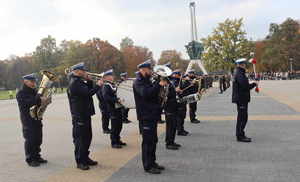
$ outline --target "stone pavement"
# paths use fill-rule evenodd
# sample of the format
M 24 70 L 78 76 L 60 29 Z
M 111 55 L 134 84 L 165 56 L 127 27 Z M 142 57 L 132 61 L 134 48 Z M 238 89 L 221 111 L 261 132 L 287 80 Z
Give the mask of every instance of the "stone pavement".
M 186 137 L 177 137 L 177 142 L 184 145 L 180 151 L 170 151 L 165 149 L 163 141 L 164 135 L 162 135 L 158 148 L 157 157 L 159 163 L 167 167 L 167 170 L 162 175 L 155 176 L 142 173 L 141 156 L 137 156 L 112 176 L 107 182 L 128 182 L 139 181 L 148 182 L 152 181 L 161 182 L 169 181 L 176 182 L 273 182 L 296 182 L 300 181 L 300 159 L 299 155 L 300 149 L 300 113 L 289 106 L 276 101 L 264 93 L 257 94 L 253 93 L 252 102 L 249 107 L 250 120 L 255 115 L 258 120 L 251 120 L 248 125 L 247 130 L 248 135 L 254 138 L 251 144 L 235 142 L 234 131 L 235 121 L 231 120 L 226 120 L 227 116 L 235 118 L 235 106 L 230 103 L 230 90 L 222 94 L 214 94 L 207 97 L 198 104 L 198 116 L 204 121 L 199 125 L 193 125 L 187 122 L 186 129 L 191 132 L 191 135 Z M 267 117 L 272 117 L 280 114 L 281 120 L 268 120 Z M 266 82 L 262 84 L 262 91 L 264 85 L 268 86 L 275 83 L 271 83 Z M 276 95 L 277 88 L 273 86 L 274 95 Z M 300 90 L 300 84 L 295 86 Z M 210 118 L 209 122 L 203 118 Z M 286 82 L 282 82 L 283 86 Z
M 197 125 L 191 124 L 186 119 L 186 129 L 192 133 L 188 137 L 177 137 L 177 142 L 184 145 L 180 151 L 169 151 L 164 148 L 164 125 L 160 125 L 159 131 L 161 134 L 157 154 L 158 162 L 168 168 L 164 173 L 156 176 L 145 174 L 142 168 L 140 153 L 140 138 L 137 132 L 137 124 L 134 110 L 130 111 L 130 119 L 134 120 L 133 124 L 124 125 L 124 130 L 122 134 L 129 146 L 121 150 L 114 150 L 109 147 L 109 137 L 100 132 L 99 111 L 93 118 L 93 140 L 91 148 L 92 156 L 99 161 L 100 165 L 87 172 L 83 172 L 74 168 L 73 149 L 71 134 L 71 126 L 69 110 L 65 95 L 54 96 L 53 103 L 46 112 L 44 124 L 44 143 L 41 151 L 50 163 L 39 168 L 28 168 L 24 162 L 23 141 L 17 107 L 14 100 L 0 102 L 0 131 L 1 135 L 0 144 L 0 182 L 38 182 L 49 181 L 74 182 L 79 181 L 98 182 L 102 181 L 111 182 L 142 182 L 153 181 L 196 182 L 200 181 L 207 182 L 239 182 L 243 181 L 274 182 L 300 182 L 300 159 L 297 155 L 300 151 L 300 113 L 298 105 L 300 85 L 300 81 L 266 81 L 261 83 L 262 93 L 258 94 L 253 93 L 252 102 L 249 106 L 250 121 L 247 130 L 248 135 L 254 138 L 251 144 L 237 143 L 234 138 L 235 112 L 235 107 L 230 101 L 230 90 L 223 95 L 212 92 L 199 103 L 198 114 L 203 123 Z

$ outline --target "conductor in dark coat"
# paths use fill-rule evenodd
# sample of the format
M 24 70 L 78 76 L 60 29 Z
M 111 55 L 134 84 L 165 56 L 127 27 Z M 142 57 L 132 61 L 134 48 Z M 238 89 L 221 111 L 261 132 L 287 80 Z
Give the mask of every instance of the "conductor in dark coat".
M 245 74 L 246 72 L 246 63 L 247 63 L 246 59 L 243 58 L 236 61 L 237 66 L 234 73 L 233 80 L 232 102 L 236 104 L 238 113 L 236 127 L 236 133 L 237 141 L 242 142 L 251 142 L 251 138 L 248 138 L 245 134 L 245 130 L 244 132 L 248 119 L 248 104 L 250 101 L 250 90 L 257 86 L 256 82 L 249 84 L 249 81 Z

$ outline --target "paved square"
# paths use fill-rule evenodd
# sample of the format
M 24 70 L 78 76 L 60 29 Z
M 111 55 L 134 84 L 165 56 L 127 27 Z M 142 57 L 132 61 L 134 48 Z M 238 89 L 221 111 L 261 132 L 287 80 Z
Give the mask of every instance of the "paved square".
M 112 150 L 109 145 L 109 136 L 103 135 L 100 129 L 100 115 L 97 109 L 97 115 L 93 117 L 93 140 L 91 148 L 92 157 L 99 161 L 100 165 L 87 172 L 83 172 L 76 169 L 73 154 L 74 149 L 71 136 L 71 123 L 68 102 L 65 95 L 58 95 L 54 97 L 53 101 L 46 113 L 44 123 L 44 139 L 42 147 L 42 155 L 49 160 L 50 163 L 39 168 L 29 168 L 24 161 L 23 141 L 18 109 L 15 100 L 0 101 L 0 131 L 1 135 L 0 146 L 0 182 L 59 182 L 78 182 L 99 182 L 103 181 L 110 182 L 146 182 L 150 181 L 195 182 L 201 181 L 206 182 L 284 182 L 300 182 L 300 159 L 298 155 L 300 151 L 300 104 L 299 99 L 300 81 L 266 81 L 261 83 L 262 90 L 260 94 L 252 93 L 252 102 L 249 107 L 250 119 L 247 129 L 249 136 L 253 137 L 253 142 L 249 144 L 235 142 L 234 134 L 236 108 L 230 101 L 230 89 L 224 94 L 218 94 L 216 90 L 212 90 L 198 105 L 198 116 L 203 122 L 198 125 L 191 124 L 186 118 L 186 128 L 192 135 L 185 137 L 177 137 L 177 142 L 184 145 L 180 151 L 170 151 L 165 149 L 164 142 L 164 125 L 160 125 L 159 132 L 161 134 L 157 154 L 158 162 L 167 167 L 167 170 L 160 175 L 148 175 L 143 172 L 140 154 L 140 145 L 141 139 L 137 131 L 137 123 L 134 109 L 130 113 L 130 119 L 135 122 L 124 126 L 122 136 L 129 146 L 121 150 Z M 95 98 L 95 105 L 97 108 L 97 102 Z

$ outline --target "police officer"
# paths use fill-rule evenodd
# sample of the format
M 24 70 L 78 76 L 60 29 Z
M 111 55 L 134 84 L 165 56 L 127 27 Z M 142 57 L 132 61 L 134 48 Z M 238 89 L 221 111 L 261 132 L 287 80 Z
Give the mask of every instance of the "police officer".
M 186 89 L 190 84 L 188 80 L 186 80 L 187 75 L 183 76 L 182 77 L 180 71 L 178 74 L 174 74 L 172 75 L 173 77 L 172 82 L 176 89 L 177 94 L 178 98 L 181 98 L 185 96 L 189 95 L 188 90 L 189 89 Z M 181 103 L 178 103 L 177 128 L 177 135 L 182 136 L 186 136 L 190 133 L 184 129 L 184 126 L 187 109 L 187 103 L 185 102 Z
M 221 74 L 219 77 L 219 90 L 220 90 L 219 94 L 222 94 L 224 92 L 223 81 L 223 77 Z
M 222 78 L 222 86 L 224 91 L 226 91 L 228 87 L 227 88 L 226 79 L 226 75 L 223 75 Z
M 164 109 L 162 106 L 161 111 L 161 115 L 159 121 L 158 119 L 158 124 L 165 124 L 163 123 L 167 122 L 162 119 L 162 114 L 165 114 Z M 171 69 L 171 62 L 168 62 L 165 64 L 162 65 L 165 66 Z
M 80 63 L 71 67 L 72 74 L 70 75 L 70 79 L 69 86 L 67 91 L 70 107 L 72 117 L 73 131 L 73 140 L 75 147 L 75 159 L 77 164 L 77 168 L 82 170 L 86 170 L 90 169 L 89 166 L 93 166 L 99 164 L 91 159 L 90 160 L 89 153 L 89 149 L 92 139 L 92 133 L 91 116 L 95 114 L 94 104 L 92 96 L 100 89 L 101 82 L 98 80 L 97 85 L 93 86 L 93 82 L 87 73 L 85 68 L 84 63 Z
M 126 145 L 126 143 L 122 142 L 120 136 L 120 135 L 122 128 L 123 123 L 122 120 L 122 111 L 121 111 L 123 106 L 120 103 L 120 101 L 116 94 L 117 89 L 114 83 L 114 81 L 113 70 L 109 70 L 103 73 L 104 84 L 102 90 L 103 97 L 109 113 L 110 114 L 111 122 L 111 132 L 110 136 L 111 140 L 111 147 L 114 148 L 119 149 Z
M 198 92 L 199 88 L 199 84 L 197 82 L 193 82 L 196 78 L 195 72 L 194 70 L 190 70 L 188 73 L 189 81 L 190 79 L 190 84 L 194 84 L 188 89 L 189 94 L 194 94 Z M 196 119 L 197 103 L 198 102 L 194 102 L 189 104 L 189 111 L 190 119 L 191 123 L 197 124 L 200 123 L 200 120 Z
M 25 145 L 24 143 L 25 151 L 26 161 L 29 166 L 34 167 L 40 166 L 40 165 L 48 162 L 44 159 L 40 156 L 43 133 L 42 132 L 42 124 L 41 120 L 37 120 L 31 117 L 30 112 L 30 108 L 35 105 L 47 104 L 52 101 L 41 96 L 37 94 L 36 87 L 36 78 L 34 74 L 31 74 L 23 76 L 23 83 L 22 87 L 18 92 L 16 96 L 20 113 L 20 117 L 22 124 L 23 136 L 25 140 Z
M 229 88 L 230 88 L 231 84 L 230 86 L 231 78 L 231 77 L 228 73 L 228 75 L 226 75 L 226 87 Z
M 251 142 L 251 138 L 249 138 L 245 135 L 245 131 L 244 130 L 246 126 L 248 119 L 248 104 L 250 101 L 250 90 L 254 88 L 257 84 L 256 82 L 249 84 L 249 81 L 245 74 L 246 70 L 246 65 L 247 61 L 245 58 L 241 58 L 236 61 L 237 66 L 234 73 L 233 84 L 232 98 L 232 102 L 237 104 L 237 109 L 238 113 L 236 127 L 236 133 L 237 141 L 242 142 Z
M 110 134 L 111 130 L 109 128 L 109 123 L 110 117 L 108 109 L 103 96 L 102 92 L 103 84 L 103 80 L 101 79 L 102 84 L 96 94 L 99 101 L 99 107 L 101 112 L 102 120 L 102 129 L 104 134 Z
M 136 109 L 137 117 L 142 128 L 142 139 L 143 137 L 142 146 L 142 157 L 143 165 L 145 172 L 152 174 L 160 174 L 165 168 L 156 163 L 156 146 L 158 141 L 157 130 L 157 121 L 159 120 L 161 113 L 161 105 L 159 97 L 159 93 L 162 86 L 166 86 L 168 84 L 167 81 L 163 80 L 155 82 L 151 82 L 151 60 L 145 62 L 138 65 L 137 67 L 139 70 L 135 81 L 133 85 L 134 96 L 136 105 Z
M 165 112 L 166 124 L 166 136 L 165 140 L 166 144 L 166 149 L 173 150 L 177 150 L 182 146 L 179 144 L 175 143 L 176 132 L 177 124 L 178 110 L 177 95 L 176 90 L 178 91 L 179 88 L 175 88 L 175 84 L 174 86 L 172 82 L 173 77 L 170 78 L 171 83 L 169 85 L 169 89 L 167 101 L 164 108 Z M 180 70 L 173 70 L 175 71 L 171 74 L 174 75 L 180 75 Z
M 122 108 L 122 121 L 125 125 L 126 124 L 133 122 L 129 120 L 128 119 L 129 108 L 123 107 Z M 120 83 L 127 80 L 127 72 L 122 73 L 120 75 L 120 79 L 121 77 Z

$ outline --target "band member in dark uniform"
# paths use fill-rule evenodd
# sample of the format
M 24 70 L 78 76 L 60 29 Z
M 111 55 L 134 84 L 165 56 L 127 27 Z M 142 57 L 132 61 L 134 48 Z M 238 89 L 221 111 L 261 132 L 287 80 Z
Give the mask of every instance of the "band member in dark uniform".
M 230 75 L 226 75 L 225 77 L 226 83 L 226 88 L 230 88 L 231 84 L 230 86 L 231 79 L 231 76 Z
M 161 87 L 167 85 L 167 81 L 163 80 L 155 82 L 151 82 L 151 61 L 147 61 L 138 65 L 139 72 L 133 85 L 134 96 L 135 100 L 137 117 L 142 128 L 142 139 L 143 137 L 142 146 L 142 157 L 143 165 L 145 172 L 153 174 L 160 174 L 164 167 L 157 164 L 156 161 L 156 146 L 158 141 L 157 130 L 157 121 L 159 120 L 161 113 L 161 105 L 159 95 Z
M 237 66 L 235 72 L 234 71 L 233 85 L 232 98 L 232 102 L 237 104 L 237 109 L 238 113 L 237 120 L 236 129 L 236 133 L 237 141 L 242 142 L 251 142 L 251 138 L 249 138 L 245 135 L 245 131 L 244 130 L 246 126 L 248 119 L 248 104 L 250 101 L 250 90 L 254 88 L 257 84 L 256 82 L 249 84 L 249 81 L 245 74 L 246 70 L 246 66 L 247 60 L 243 58 L 236 61 Z
M 129 120 L 128 119 L 129 108 L 123 107 L 122 108 L 122 121 L 125 125 L 126 124 L 133 122 Z M 122 73 L 120 75 L 120 79 L 121 77 L 120 83 L 127 80 L 127 72 Z
M 99 80 L 96 86 L 93 86 L 93 82 L 87 73 L 85 68 L 84 63 L 80 63 L 71 67 L 72 74 L 70 75 L 70 79 L 69 86 L 67 91 L 70 107 L 72 117 L 73 131 L 73 142 L 75 146 L 75 159 L 77 164 L 77 168 L 84 170 L 88 170 L 90 166 L 97 165 L 98 163 L 89 158 L 89 149 L 92 139 L 92 133 L 91 116 L 95 114 L 94 104 L 92 96 L 100 89 L 101 82 Z
M 167 121 L 164 121 L 162 118 L 163 113 L 164 115 L 164 109 L 162 106 L 161 111 L 161 115 L 159 121 L 158 119 L 158 124 L 163 124 Z M 169 68 L 171 68 L 171 63 L 169 62 L 163 65 L 164 66 L 165 66 Z
M 34 74 L 33 74 L 23 76 L 23 86 L 19 91 L 16 96 L 19 108 L 20 113 L 20 117 L 22 124 L 23 136 L 25 140 L 24 146 L 25 150 L 26 161 L 29 166 L 34 167 L 40 166 L 40 164 L 47 163 L 47 160 L 43 159 L 40 154 L 43 134 L 42 131 L 42 120 L 37 120 L 31 117 L 30 112 L 30 108 L 35 105 L 39 106 L 44 103 L 46 104 L 52 101 L 41 96 L 37 94 L 36 87 L 36 78 Z
M 172 74 L 173 78 L 172 81 L 174 86 L 175 86 L 178 97 L 181 98 L 185 96 L 189 95 L 188 90 L 189 89 L 187 89 L 183 91 L 183 89 L 188 87 L 190 84 L 188 80 L 186 80 L 187 75 L 181 77 L 181 74 Z M 177 134 L 181 136 L 186 136 L 190 133 L 184 129 L 184 126 L 187 109 L 187 103 L 178 103 L 178 107 L 177 124 Z
M 104 134 L 110 134 L 111 130 L 109 128 L 109 123 L 110 117 L 108 109 L 104 99 L 103 96 L 102 92 L 103 84 L 102 84 L 96 94 L 99 101 L 99 107 L 101 112 L 102 120 L 102 129 Z M 100 81 L 103 83 L 103 80 Z
M 165 140 L 166 144 L 166 148 L 170 150 L 177 150 L 182 146 L 179 144 L 175 143 L 176 132 L 178 116 L 178 109 L 177 96 L 176 89 L 179 91 L 172 82 L 172 77 L 171 75 L 169 86 L 169 91 L 167 101 L 164 108 L 165 112 L 166 124 L 166 136 Z M 174 75 L 179 75 L 180 77 L 180 70 L 173 70 L 175 71 L 171 74 Z
M 193 84 L 193 86 L 192 86 L 188 89 L 189 93 L 190 94 L 194 94 L 198 92 L 199 88 L 199 84 L 196 82 L 194 82 L 192 81 L 196 79 L 195 71 L 194 70 L 190 70 L 188 73 L 188 76 L 190 80 L 190 84 Z M 189 111 L 190 119 L 191 123 L 197 124 L 200 123 L 200 120 L 196 119 L 197 103 L 198 102 L 194 102 L 189 104 Z
M 121 148 L 127 144 L 123 142 L 122 143 L 120 135 L 122 128 L 123 123 L 122 120 L 122 113 L 121 111 L 123 106 L 120 103 L 120 101 L 116 94 L 117 88 L 114 82 L 113 70 L 109 70 L 105 72 L 104 73 L 103 77 L 104 83 L 102 90 L 103 97 L 109 112 L 111 120 L 111 132 L 110 136 L 111 140 L 111 144 L 112 148 L 120 149 Z

